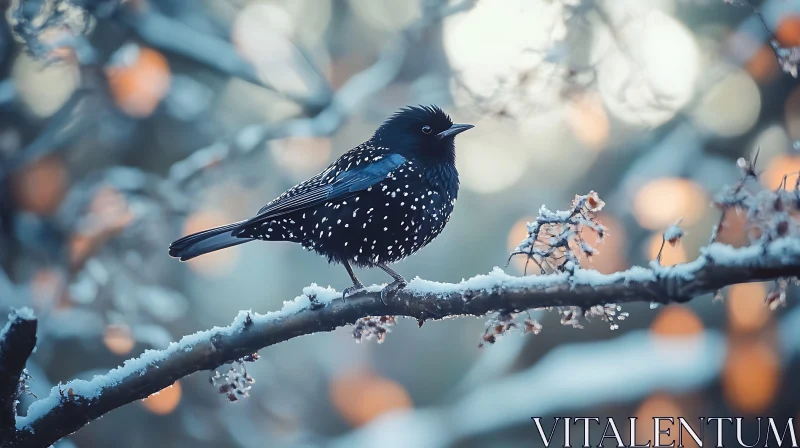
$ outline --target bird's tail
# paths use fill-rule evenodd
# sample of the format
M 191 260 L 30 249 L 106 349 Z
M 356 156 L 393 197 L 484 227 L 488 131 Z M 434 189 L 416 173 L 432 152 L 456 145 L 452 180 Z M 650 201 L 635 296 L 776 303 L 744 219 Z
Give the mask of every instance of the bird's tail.
M 180 258 L 181 261 L 185 261 L 207 253 L 248 242 L 253 240 L 253 238 L 239 238 L 232 235 L 238 230 L 245 221 L 238 222 L 210 229 L 186 236 L 172 243 L 169 248 L 169 255 L 173 257 Z

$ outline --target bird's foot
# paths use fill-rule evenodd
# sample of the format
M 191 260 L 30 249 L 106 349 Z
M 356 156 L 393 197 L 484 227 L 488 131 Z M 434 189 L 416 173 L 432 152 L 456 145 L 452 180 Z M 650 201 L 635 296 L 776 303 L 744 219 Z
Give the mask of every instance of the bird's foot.
M 396 279 L 395 281 L 389 284 L 381 290 L 380 299 L 381 297 L 381 302 L 385 305 L 387 305 L 386 300 L 389 296 L 406 287 L 407 285 L 407 281 L 403 279 Z
M 342 300 L 345 301 L 347 297 L 355 295 L 366 290 L 365 286 L 360 283 L 346 288 L 343 291 L 342 296 Z

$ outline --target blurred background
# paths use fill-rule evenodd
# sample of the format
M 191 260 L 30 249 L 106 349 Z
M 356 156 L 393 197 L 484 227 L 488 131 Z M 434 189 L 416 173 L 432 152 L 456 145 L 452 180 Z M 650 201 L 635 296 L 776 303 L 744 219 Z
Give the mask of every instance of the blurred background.
M 800 1 L 768 0 L 738 5 L 722 0 L 79 0 L 0 0 L 0 291 L 1 308 L 32 306 L 40 320 L 38 349 L 29 362 L 33 392 L 42 398 L 56 382 L 100 374 L 151 348 L 162 348 L 186 334 L 229 323 L 240 309 L 275 311 L 313 282 L 341 289 L 350 284 L 345 270 L 289 242 L 238 246 L 181 264 L 166 255 L 169 243 L 182 235 L 245 218 L 286 189 L 323 169 L 343 152 L 367 139 L 382 120 L 404 105 L 437 103 L 457 121 L 477 125 L 457 141 L 462 193 L 449 225 L 436 241 L 395 268 L 406 277 L 455 282 L 505 264 L 508 254 L 526 235 L 525 225 L 544 203 L 552 210 L 567 208 L 574 195 L 594 190 L 608 203 L 599 220 L 611 230 L 589 267 L 609 273 L 655 259 L 663 230 L 680 218 L 687 234 L 680 246 L 665 248 L 664 264 L 694 260 L 720 216 L 711 201 L 718 190 L 739 180 L 735 159 L 760 151 L 758 162 L 765 186 L 776 187 L 785 173 L 800 171 L 800 88 L 789 60 L 780 65 L 775 48 L 800 47 Z M 727 288 L 722 302 L 703 297 L 685 305 L 623 307 L 631 315 L 613 332 L 605 322 L 588 322 L 583 330 L 562 326 L 556 313 L 534 312 L 544 328 L 539 335 L 511 334 L 479 350 L 486 319 L 462 318 L 418 325 L 401 319 L 383 344 L 353 342 L 351 328 L 294 339 L 261 351 L 262 359 L 246 366 L 255 380 L 250 397 L 231 404 L 209 384 L 210 373 L 197 373 L 149 398 L 114 411 L 60 443 L 59 447 L 270 447 L 311 446 L 483 447 L 542 446 L 531 416 L 686 416 L 767 416 L 800 419 L 800 349 L 800 316 L 796 288 L 789 290 L 788 306 L 771 313 L 762 303 L 770 284 L 755 283 Z M 735 246 L 745 245 L 744 217 L 731 215 L 719 239 Z M 358 272 L 365 283 L 387 282 L 383 272 Z M 513 260 L 505 271 L 522 276 L 524 260 Z M 745 440 L 755 440 L 757 429 L 754 419 L 745 427 Z

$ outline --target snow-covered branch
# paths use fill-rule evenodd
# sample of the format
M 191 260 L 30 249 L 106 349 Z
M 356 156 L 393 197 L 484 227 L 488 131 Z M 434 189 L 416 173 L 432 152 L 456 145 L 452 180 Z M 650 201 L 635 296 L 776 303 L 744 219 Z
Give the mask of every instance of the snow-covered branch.
M 230 325 L 186 336 L 164 350 L 152 350 L 114 370 L 89 381 L 77 380 L 55 387 L 48 396 L 31 405 L 26 416 L 18 417 L 13 442 L 18 446 L 46 446 L 80 428 L 89 422 L 123 405 L 146 397 L 172 384 L 178 379 L 198 371 L 213 370 L 220 366 L 246 357 L 265 347 L 294 338 L 361 322 L 363 327 L 380 329 L 380 319 L 363 326 L 365 316 L 404 316 L 418 319 L 420 324 L 426 320 L 465 315 L 481 316 L 493 312 L 510 312 L 539 308 L 570 306 L 588 310 L 597 305 L 638 301 L 683 302 L 734 283 L 760 281 L 796 276 L 800 271 L 800 238 L 788 237 L 737 249 L 717 242 L 707 246 L 696 261 L 666 268 L 653 263 L 649 268 L 638 267 L 608 275 L 584 269 L 537 276 L 510 276 L 497 267 L 488 275 L 479 275 L 456 284 L 440 283 L 419 279 L 412 280 L 406 288 L 382 304 L 378 284 L 364 293 L 341 301 L 341 292 L 313 285 L 304 289 L 304 294 L 285 304 L 282 310 L 263 315 L 243 310 Z
M 12 312 L 9 317 L 9 321 L 0 333 L 0 440 L 4 440 L 8 436 L 13 433 L 18 399 L 21 389 L 21 379 L 24 375 L 25 365 L 36 344 L 36 336 L 37 322 L 30 309 L 23 309 L 16 312 Z

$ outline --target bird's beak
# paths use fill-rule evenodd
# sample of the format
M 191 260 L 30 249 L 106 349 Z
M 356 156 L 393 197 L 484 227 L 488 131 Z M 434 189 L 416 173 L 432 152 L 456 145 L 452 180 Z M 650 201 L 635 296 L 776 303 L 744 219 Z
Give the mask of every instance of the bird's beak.
M 443 139 L 450 136 L 454 136 L 460 133 L 470 129 L 474 127 L 473 125 L 469 124 L 453 124 L 450 128 L 437 134 L 438 139 Z

